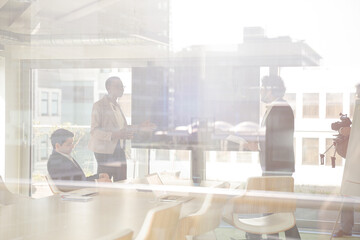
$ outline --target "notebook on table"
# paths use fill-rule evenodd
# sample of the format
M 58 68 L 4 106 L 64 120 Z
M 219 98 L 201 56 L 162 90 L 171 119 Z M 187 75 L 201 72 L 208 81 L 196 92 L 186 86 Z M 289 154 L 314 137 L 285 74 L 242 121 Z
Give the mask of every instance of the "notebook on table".
M 153 192 L 157 198 L 161 201 L 174 201 L 185 202 L 190 200 L 194 197 L 169 194 L 165 191 L 153 190 Z M 157 172 L 152 174 L 148 175 L 145 177 L 147 181 L 150 185 L 164 185 L 164 184 Z

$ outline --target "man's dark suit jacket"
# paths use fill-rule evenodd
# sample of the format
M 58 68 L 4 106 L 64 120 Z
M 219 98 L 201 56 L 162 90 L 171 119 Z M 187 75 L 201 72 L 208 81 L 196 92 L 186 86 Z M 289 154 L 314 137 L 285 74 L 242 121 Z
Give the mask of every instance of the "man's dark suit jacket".
M 266 129 L 265 136 L 265 142 L 260 142 L 260 146 L 261 150 L 260 155 L 260 161 L 263 173 L 263 174 L 274 175 L 282 174 L 291 175 L 295 171 L 294 148 L 293 144 L 294 126 L 294 115 L 292 110 L 288 103 L 284 100 L 280 100 L 273 104 L 267 116 L 264 120 Z
M 72 161 L 65 156 L 55 151 L 53 151 L 49 158 L 47 165 L 48 172 L 53 181 L 69 181 L 69 184 L 71 185 L 71 181 L 93 181 L 98 178 L 98 174 L 88 177 L 86 177 L 83 171 L 80 166 L 76 161 Z M 67 191 L 74 190 L 80 188 L 80 187 L 73 186 L 64 186 L 57 184 L 55 185 L 62 191 Z M 77 183 L 73 182 L 75 186 Z

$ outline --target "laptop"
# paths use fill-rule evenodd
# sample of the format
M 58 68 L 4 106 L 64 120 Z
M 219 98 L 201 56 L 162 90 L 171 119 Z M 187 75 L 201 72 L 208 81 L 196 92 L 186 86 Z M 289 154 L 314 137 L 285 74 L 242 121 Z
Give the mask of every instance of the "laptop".
M 187 196 L 175 195 L 169 194 L 165 191 L 154 190 L 153 192 L 157 198 L 161 201 L 168 202 L 185 202 L 190 200 L 194 198 L 193 197 Z M 154 173 L 146 176 L 145 177 L 149 185 L 164 185 L 158 173 Z

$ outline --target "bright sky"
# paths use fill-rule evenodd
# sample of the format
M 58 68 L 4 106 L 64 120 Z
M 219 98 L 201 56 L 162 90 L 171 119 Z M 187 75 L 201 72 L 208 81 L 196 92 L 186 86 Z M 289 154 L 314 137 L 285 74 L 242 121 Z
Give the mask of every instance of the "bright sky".
M 360 1 L 355 0 L 237 0 L 172 0 L 172 38 L 174 50 L 179 50 L 184 47 L 199 44 L 237 44 L 242 42 L 242 32 L 244 27 L 255 26 L 264 27 L 267 37 L 289 36 L 294 40 L 304 40 L 323 57 L 321 65 L 325 75 L 331 79 L 326 84 L 339 80 L 347 82 L 353 88 L 354 84 L 360 81 L 359 69 L 360 65 Z M 312 82 L 313 73 L 306 77 Z M 324 84 L 324 81 L 318 81 L 319 85 Z

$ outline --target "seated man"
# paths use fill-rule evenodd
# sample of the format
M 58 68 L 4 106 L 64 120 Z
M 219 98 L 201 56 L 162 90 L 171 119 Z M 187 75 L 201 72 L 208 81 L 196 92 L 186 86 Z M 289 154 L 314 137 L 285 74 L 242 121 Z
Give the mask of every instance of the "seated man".
M 110 182 L 108 174 L 102 173 L 87 177 L 85 175 L 79 164 L 70 155 L 74 146 L 73 141 L 74 134 L 66 129 L 59 129 L 54 131 L 50 138 L 53 147 L 53 151 L 49 158 L 47 165 L 48 172 L 51 178 L 55 181 L 69 181 L 69 184 L 63 185 L 55 183 L 59 190 L 63 191 L 67 191 L 74 190 L 80 188 L 79 186 L 71 186 L 71 184 L 76 185 L 74 181 L 95 181 L 96 178 L 98 182 Z

